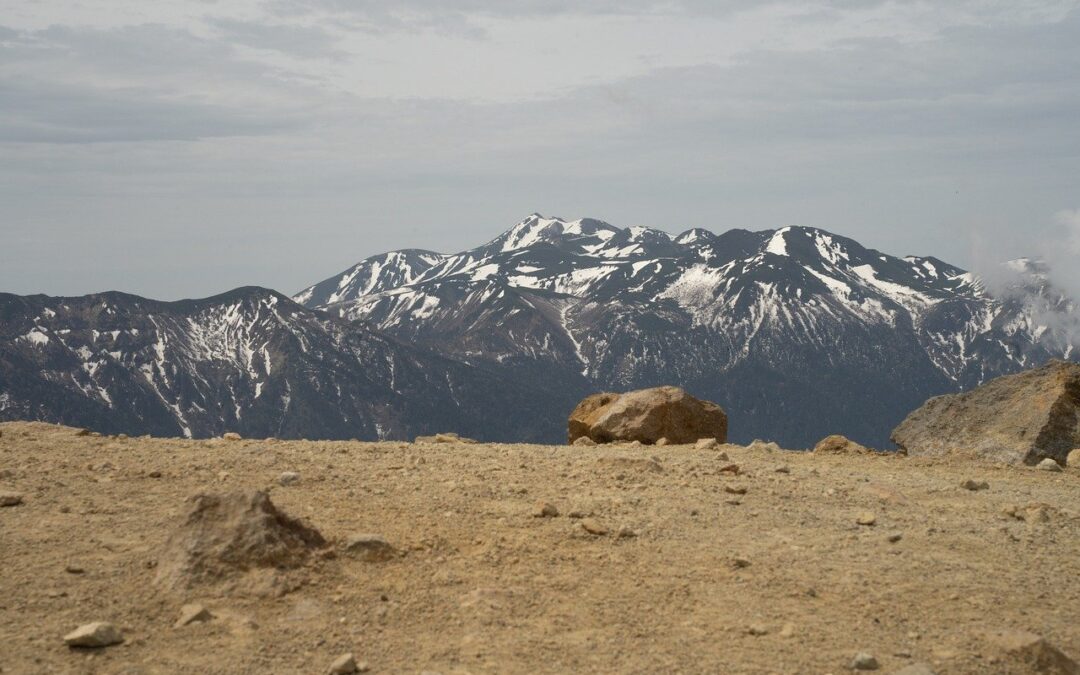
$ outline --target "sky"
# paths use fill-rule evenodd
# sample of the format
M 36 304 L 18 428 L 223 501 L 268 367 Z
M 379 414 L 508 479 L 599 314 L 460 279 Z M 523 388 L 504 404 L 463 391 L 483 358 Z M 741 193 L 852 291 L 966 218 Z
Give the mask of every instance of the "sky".
M 823 0 L 812 2 L 725 0 L 405 0 L 389 3 L 366 0 L 0 0 L 0 292 L 74 295 L 115 289 L 161 299 L 209 296 L 242 285 L 262 285 L 292 294 L 373 254 L 408 246 L 452 253 L 481 244 L 533 212 L 568 218 L 595 217 L 619 226 L 646 225 L 676 233 L 691 227 L 769 229 L 793 224 L 825 228 L 894 255 L 932 255 L 975 270 L 1019 255 L 1046 256 L 1063 268 L 1080 259 L 1080 0 Z

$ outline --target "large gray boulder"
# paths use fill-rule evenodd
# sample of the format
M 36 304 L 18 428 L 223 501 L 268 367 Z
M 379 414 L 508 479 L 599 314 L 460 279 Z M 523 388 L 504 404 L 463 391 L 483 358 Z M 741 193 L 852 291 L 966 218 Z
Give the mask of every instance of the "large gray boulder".
M 932 398 L 906 418 L 892 433 L 892 441 L 910 455 L 969 455 L 1000 462 L 1034 465 L 1048 456 L 1063 465 L 1070 450 L 1080 445 L 1080 364 L 1052 361 L 1039 368 L 998 378 L 969 392 Z
M 696 443 L 699 439 L 715 439 L 721 443 L 727 440 L 727 416 L 721 407 L 714 403 L 697 399 L 678 387 L 665 386 L 628 392 L 623 394 L 607 393 L 592 395 L 581 401 L 568 419 L 568 439 L 571 444 L 580 437 L 587 437 L 598 443 L 618 441 L 638 441 L 644 444 L 654 444 L 661 439 L 666 439 L 668 444 Z

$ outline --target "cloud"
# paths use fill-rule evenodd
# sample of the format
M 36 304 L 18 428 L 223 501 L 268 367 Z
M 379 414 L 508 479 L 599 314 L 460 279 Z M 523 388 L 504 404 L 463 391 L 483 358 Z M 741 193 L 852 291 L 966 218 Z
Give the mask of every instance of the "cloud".
M 348 54 L 336 45 L 337 38 L 323 28 L 316 26 L 304 26 L 285 23 L 269 23 L 262 21 L 241 20 L 221 17 L 212 17 L 205 20 L 207 24 L 217 29 L 222 39 L 230 43 L 243 45 L 258 49 L 276 51 L 304 58 L 341 59 Z
M 194 140 L 217 137 L 273 134 L 305 125 L 306 87 L 281 68 L 244 59 L 231 44 L 197 36 L 189 31 L 156 24 L 143 24 L 109 29 L 78 28 L 59 26 L 33 31 L 6 30 L 10 38 L 0 44 L 0 141 L 55 143 Z

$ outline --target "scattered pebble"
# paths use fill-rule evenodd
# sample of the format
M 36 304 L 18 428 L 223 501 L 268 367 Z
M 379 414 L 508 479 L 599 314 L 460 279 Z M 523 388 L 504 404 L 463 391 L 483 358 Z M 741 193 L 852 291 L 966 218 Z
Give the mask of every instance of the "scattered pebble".
M 201 623 L 210 621 L 214 615 L 202 605 L 195 603 L 191 604 L 185 604 L 181 609 L 180 615 L 179 619 L 175 622 L 174 627 L 180 628 L 195 623 Z
M 64 641 L 69 647 L 100 648 L 118 644 L 124 641 L 119 629 L 109 622 L 93 622 L 81 626 L 63 637 Z
M 1045 458 L 1037 464 L 1036 468 L 1043 471 L 1056 472 L 1061 472 L 1062 468 L 1056 461 L 1051 458 Z
M 589 437 L 585 436 L 581 436 L 573 441 L 571 445 L 581 447 L 590 447 L 598 445 L 594 440 Z
M 532 517 L 549 518 L 557 517 L 559 513 L 558 509 L 553 504 L 539 499 L 534 505 L 532 511 Z
M 961 487 L 970 491 L 980 491 L 989 489 L 989 484 L 985 481 L 977 481 L 969 479 L 961 483 Z
M 790 468 L 786 465 L 782 465 L 775 468 L 774 471 L 775 473 L 790 474 Z
M 348 653 L 340 656 L 333 662 L 327 671 L 329 675 L 349 675 L 360 671 L 352 653 Z
M 23 497 L 20 493 L 6 492 L 0 492 L 0 507 L 10 507 L 19 505 L 23 503 Z
M 903 537 L 902 533 L 898 532 L 893 532 L 895 533 L 890 533 L 887 537 L 887 541 L 890 543 L 896 543 L 900 541 Z
M 590 534 L 598 536 L 602 536 L 608 534 L 609 530 L 604 526 L 594 519 L 590 518 L 581 519 L 581 528 Z
M 731 563 L 733 568 L 738 569 L 742 569 L 750 566 L 750 561 L 744 558 L 737 557 L 733 559 Z
M 222 435 L 222 439 L 229 441 L 236 441 L 243 440 L 239 433 L 233 432 L 227 432 Z
M 351 556 L 367 562 L 378 562 L 392 559 L 397 555 L 397 551 L 386 539 L 379 535 L 363 533 L 365 534 L 356 534 L 349 537 L 344 547 L 345 552 Z
M 770 632 L 767 627 L 761 624 L 752 624 L 748 627 L 747 631 L 750 635 L 755 636 L 762 636 L 766 635 Z
M 1080 469 L 1080 448 L 1077 448 L 1070 451 L 1067 456 L 1066 463 L 1067 467 L 1076 469 Z
M 873 655 L 863 652 L 859 652 L 853 659 L 851 663 L 851 668 L 855 670 L 876 670 L 881 666 Z
M 662 437 L 656 441 L 655 444 L 657 446 L 666 446 L 670 444 L 670 442 L 666 437 Z
M 631 528 L 627 526 L 621 526 L 617 533 L 617 538 L 633 538 L 637 536 L 637 532 Z
M 875 525 L 876 521 L 876 515 L 870 512 L 862 512 L 858 517 L 856 521 L 858 525 L 867 526 L 871 526 Z
M 159 470 L 151 470 L 147 475 L 151 478 L 161 478 L 163 473 Z
M 288 486 L 293 485 L 299 482 L 300 476 L 297 472 L 287 471 L 280 474 L 278 481 L 281 486 Z
M 747 492 L 747 487 L 743 486 L 725 485 L 724 490 L 726 493 L 738 495 L 745 495 Z
M 695 444 L 695 448 L 701 450 L 712 450 L 719 449 L 721 445 L 717 439 L 713 438 L 707 438 L 703 439 L 699 439 Z
M 65 571 L 70 574 L 82 574 L 86 571 L 83 567 L 76 564 L 69 564 L 65 566 Z

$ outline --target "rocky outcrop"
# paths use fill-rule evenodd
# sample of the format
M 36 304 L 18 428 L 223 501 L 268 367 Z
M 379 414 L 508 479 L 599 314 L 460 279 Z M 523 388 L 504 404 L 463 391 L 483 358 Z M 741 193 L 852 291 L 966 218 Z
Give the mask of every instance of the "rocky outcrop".
M 224 494 L 199 494 L 189 498 L 189 510 L 179 528 L 170 536 L 158 566 L 157 583 L 176 589 L 188 588 L 203 583 L 214 583 L 252 569 L 288 570 L 302 565 L 312 550 L 325 547 L 327 542 L 318 531 L 279 511 L 263 491 L 238 491 Z
M 912 455 L 965 454 L 1002 462 L 1034 465 L 1046 457 L 1064 465 L 1068 453 L 1080 444 L 1080 365 L 1061 361 L 1052 361 L 1043 367 L 996 379 L 969 392 L 933 398 L 908 416 L 892 433 L 892 442 Z
M 581 401 L 571 414 L 568 421 L 568 441 L 573 444 L 578 438 L 587 437 L 598 443 L 618 441 L 638 441 L 644 444 L 655 444 L 663 438 L 670 444 L 694 443 L 700 439 L 715 439 L 723 444 L 727 438 L 727 416 L 721 407 L 714 403 L 698 399 L 675 387 L 666 386 L 634 391 L 622 394 L 603 393 L 590 396 Z

